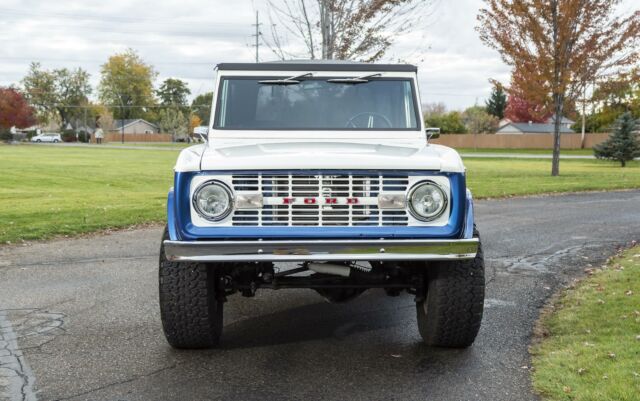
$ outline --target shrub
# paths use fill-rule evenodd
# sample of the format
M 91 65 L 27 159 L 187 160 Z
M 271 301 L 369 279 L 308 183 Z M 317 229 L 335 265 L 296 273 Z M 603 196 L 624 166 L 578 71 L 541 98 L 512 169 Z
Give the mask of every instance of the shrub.
M 78 136 L 78 141 L 83 143 L 87 143 L 89 142 L 91 138 L 91 134 L 85 131 L 79 131 Z
M 26 131 L 26 141 L 30 141 L 32 137 L 37 135 L 37 130 L 28 130 L 30 131 Z
M 77 139 L 76 134 L 74 130 L 63 130 L 62 134 L 61 135 L 63 142 L 77 142 Z
M 608 140 L 594 147 L 594 154 L 599 159 L 607 159 L 619 161 L 624 168 L 627 161 L 630 161 L 637 157 L 640 157 L 640 141 L 636 132 L 634 132 L 637 122 L 630 112 L 625 112 L 616 122 L 615 130 Z
M 12 141 L 13 137 L 9 129 L 6 129 L 0 128 L 0 141 L 7 142 L 8 142 Z

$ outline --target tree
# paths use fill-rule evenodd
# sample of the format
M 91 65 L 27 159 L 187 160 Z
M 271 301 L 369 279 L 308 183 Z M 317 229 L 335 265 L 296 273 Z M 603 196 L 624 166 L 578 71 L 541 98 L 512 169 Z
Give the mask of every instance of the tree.
M 70 70 L 66 68 L 51 70 L 44 70 L 39 63 L 31 63 L 29 71 L 21 82 L 28 100 L 37 110 L 39 118 L 42 122 L 49 122 L 53 116 L 59 117 L 64 128 L 68 124 L 77 125 L 77 120 L 82 117 L 84 112 L 83 107 L 88 105 L 88 98 L 92 91 L 90 83 L 90 74 L 81 68 Z
M 159 116 L 159 126 L 164 132 L 171 133 L 174 143 L 179 137 L 183 137 L 188 134 L 189 122 L 184 114 L 179 109 L 173 108 L 168 108 L 160 111 Z
M 169 78 L 164 81 L 156 92 L 161 104 L 165 106 L 178 106 L 184 108 L 187 106 L 187 98 L 191 93 L 187 83 L 179 79 Z
M 444 134 L 462 134 L 467 132 L 467 129 L 462 119 L 462 114 L 457 111 L 447 112 L 449 113 L 439 114 L 433 114 L 427 117 L 425 120 L 426 125 L 430 127 L 440 128 L 441 132 Z
M 594 154 L 599 159 L 609 159 L 619 161 L 622 167 L 626 167 L 626 162 L 640 156 L 640 140 L 636 131 L 638 120 L 634 119 L 630 112 L 626 112 L 616 121 L 616 128 L 614 132 L 608 140 L 594 147 Z
M 157 75 L 153 67 L 145 63 L 135 51 L 130 49 L 125 52 L 111 56 L 107 62 L 101 66 L 101 78 L 98 90 L 100 100 L 110 108 L 115 119 L 122 119 L 145 118 L 150 113 L 147 108 L 155 105 L 153 82 Z
M 213 92 L 207 92 L 207 93 L 199 95 L 194 99 L 191 106 L 192 112 L 200 118 L 202 125 L 209 125 L 209 121 L 210 117 L 212 104 L 213 100 Z
M 64 127 L 68 124 L 78 126 L 78 120 L 82 118 L 84 111 L 81 106 L 87 107 L 88 103 L 88 96 L 93 92 L 89 82 L 90 76 L 87 72 L 80 68 L 73 70 L 64 69 L 58 69 L 53 71 L 55 78 L 57 100 L 58 102 L 56 108 Z
M 447 111 L 446 106 L 445 104 L 441 102 L 436 102 L 438 103 L 428 103 L 423 105 L 423 113 L 425 117 L 425 119 L 429 118 L 433 116 L 437 116 L 445 114 Z
M 515 95 L 510 95 L 507 104 L 505 111 L 505 117 L 513 122 L 526 122 L 543 123 L 548 120 L 548 114 L 543 114 L 545 110 L 540 110 L 540 106 L 532 103 Z
M 15 89 L 11 88 L 0 87 L 0 130 L 6 130 L 13 127 L 24 128 L 31 126 L 36 122 L 34 115 L 34 110 L 27 102 L 21 93 Z
M 27 75 L 23 78 L 21 83 L 24 90 L 25 96 L 30 105 L 35 109 L 38 120 L 43 123 L 48 123 L 52 118 L 56 111 L 55 107 L 58 102 L 58 98 L 56 92 L 56 78 L 53 72 L 42 69 L 40 63 L 31 63 Z
M 189 133 L 193 133 L 195 128 L 203 125 L 203 123 L 199 116 L 195 114 L 193 114 L 190 116 L 189 127 Z
M 486 45 L 499 51 L 504 61 L 518 72 L 516 85 L 527 92 L 525 99 L 548 107 L 557 116 L 555 120 L 552 176 L 559 176 L 560 126 L 566 100 L 576 100 L 584 86 L 606 71 L 630 66 L 637 60 L 640 37 L 640 10 L 629 16 L 619 16 L 616 9 L 622 0 L 485 0 L 485 8 L 480 10 L 478 31 L 481 39 Z
M 95 120 L 96 126 L 102 128 L 105 133 L 110 131 L 114 129 L 115 125 L 113 116 L 109 109 L 104 106 L 100 105 L 93 108 L 93 113 Z
M 501 83 L 495 82 L 490 97 L 486 102 L 486 111 L 487 113 L 496 117 L 500 120 L 505 117 L 505 110 L 507 102 L 507 98 L 503 87 Z
M 493 133 L 497 130 L 499 121 L 497 117 L 488 113 L 484 107 L 478 106 L 474 106 L 465 110 L 462 116 L 462 121 L 466 128 L 467 132 L 474 134 L 489 133 Z
M 410 31 L 424 16 L 424 12 L 431 4 L 432 0 L 268 0 L 267 4 L 269 8 L 272 29 L 270 37 L 264 41 L 280 59 L 297 58 L 301 56 L 296 50 L 301 47 L 305 49 L 305 56 L 311 59 L 334 59 L 376 61 L 383 57 L 395 38 Z M 292 47 L 286 46 L 287 37 L 292 37 L 298 42 Z
M 589 132 L 610 132 L 611 127 L 615 124 L 617 118 L 625 112 L 630 111 L 635 118 L 640 118 L 640 66 L 630 71 L 609 76 L 597 83 L 589 100 L 594 106 L 597 105 L 597 110 L 586 116 L 586 130 Z M 577 123 L 574 129 L 580 129 L 580 123 Z

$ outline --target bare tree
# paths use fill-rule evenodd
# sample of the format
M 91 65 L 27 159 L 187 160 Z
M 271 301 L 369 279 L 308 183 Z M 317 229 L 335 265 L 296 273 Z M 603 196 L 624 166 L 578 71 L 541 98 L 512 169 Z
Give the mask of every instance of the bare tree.
M 271 27 L 269 34 L 264 38 L 267 45 L 279 59 L 294 58 L 304 56 L 313 59 L 339 59 L 346 60 L 377 61 L 383 57 L 395 38 L 410 31 L 426 14 L 434 0 L 267 0 Z M 294 39 L 294 45 L 289 45 L 289 39 Z M 304 49 L 304 55 L 299 52 L 300 47 Z

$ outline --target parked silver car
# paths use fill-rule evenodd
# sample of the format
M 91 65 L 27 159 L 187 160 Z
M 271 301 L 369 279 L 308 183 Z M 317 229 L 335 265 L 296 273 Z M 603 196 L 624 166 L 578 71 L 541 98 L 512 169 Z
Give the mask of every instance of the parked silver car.
M 54 133 L 42 133 L 31 138 L 31 142 L 35 142 L 39 143 L 44 142 L 57 143 L 62 142 L 62 139 L 60 134 Z

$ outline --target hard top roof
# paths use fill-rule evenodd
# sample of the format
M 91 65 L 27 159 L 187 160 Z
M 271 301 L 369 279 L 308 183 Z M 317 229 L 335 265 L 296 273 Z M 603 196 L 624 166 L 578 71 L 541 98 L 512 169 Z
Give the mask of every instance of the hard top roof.
M 317 71 L 364 71 L 409 72 L 417 72 L 417 66 L 406 64 L 378 64 L 339 60 L 295 60 L 293 61 L 281 61 L 254 63 L 221 63 L 216 66 L 218 70 L 236 71 L 240 70 L 247 71 L 306 71 L 310 70 Z

